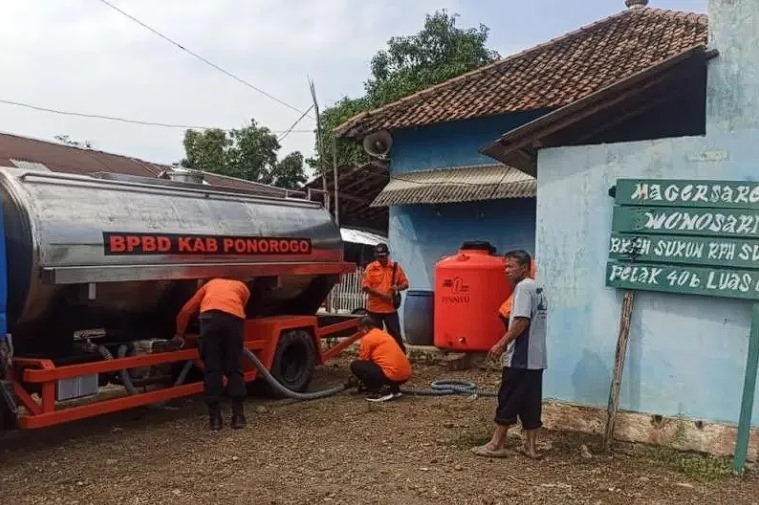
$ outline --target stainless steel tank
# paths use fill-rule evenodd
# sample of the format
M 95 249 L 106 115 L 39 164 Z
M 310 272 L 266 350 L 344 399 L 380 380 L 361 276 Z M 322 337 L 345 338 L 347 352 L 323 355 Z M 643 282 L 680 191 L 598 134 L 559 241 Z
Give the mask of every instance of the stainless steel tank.
M 54 341 L 66 341 L 74 329 L 111 328 L 145 339 L 144 331 L 166 334 L 170 332 L 177 309 L 197 289 L 197 280 L 220 276 L 245 277 L 252 291 L 248 315 L 303 314 L 315 312 L 347 266 L 343 261 L 343 247 L 340 233 L 329 213 L 318 203 L 299 198 L 266 197 L 209 186 L 157 179 L 103 174 L 99 177 L 29 171 L 3 167 L 0 171 L 0 185 L 7 256 L 9 328 L 18 343 L 37 342 L 31 347 L 52 346 Z

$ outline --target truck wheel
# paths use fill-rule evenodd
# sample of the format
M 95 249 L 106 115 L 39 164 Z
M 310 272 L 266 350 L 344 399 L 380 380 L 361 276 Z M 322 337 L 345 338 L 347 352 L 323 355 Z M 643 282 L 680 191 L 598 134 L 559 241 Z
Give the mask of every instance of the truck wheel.
M 288 389 L 297 392 L 305 392 L 311 382 L 316 365 L 316 349 L 312 336 L 305 330 L 292 330 L 284 333 L 280 336 L 270 372 L 278 382 Z M 266 390 L 274 397 L 285 397 L 267 385 Z

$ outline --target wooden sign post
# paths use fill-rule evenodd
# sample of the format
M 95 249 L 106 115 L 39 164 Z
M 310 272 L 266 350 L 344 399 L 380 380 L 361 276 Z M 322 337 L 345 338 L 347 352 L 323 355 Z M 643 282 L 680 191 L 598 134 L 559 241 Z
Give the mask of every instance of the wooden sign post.
M 605 285 L 630 291 L 640 290 L 679 294 L 734 298 L 754 301 L 740 416 L 734 458 L 734 470 L 738 475 L 743 473 L 747 453 L 759 356 L 759 182 L 618 179 L 615 191 L 615 199 Z M 621 345 L 625 321 L 622 317 L 616 361 L 622 360 L 622 364 L 615 364 L 615 376 L 611 386 L 605 445 L 611 443 L 627 335 Z M 631 299 L 628 307 L 623 303 L 623 314 L 631 312 Z

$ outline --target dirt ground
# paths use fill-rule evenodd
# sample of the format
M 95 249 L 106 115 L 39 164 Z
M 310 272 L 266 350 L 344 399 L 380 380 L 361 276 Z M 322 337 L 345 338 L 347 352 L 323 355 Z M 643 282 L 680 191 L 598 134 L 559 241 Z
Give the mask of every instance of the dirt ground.
M 729 462 L 673 453 L 660 449 L 620 446 L 612 457 L 598 454 L 599 439 L 550 431 L 541 434 L 544 458 L 537 462 L 518 455 L 496 460 L 475 456 L 467 449 L 486 440 L 490 433 L 494 398 L 440 397 L 408 397 L 378 405 L 367 402 L 360 396 L 345 393 L 325 400 L 302 402 L 253 399 L 247 406 L 249 425 L 246 430 L 213 433 L 206 431 L 206 414 L 199 398 L 184 401 L 178 410 L 142 409 L 42 431 L 5 434 L 0 440 L 0 504 L 244 504 L 521 504 L 628 504 L 719 503 L 746 504 L 759 502 L 759 479 L 753 471 L 740 480 L 729 476 Z M 482 371 L 449 372 L 437 364 L 417 364 L 411 386 L 425 388 L 433 380 L 441 377 L 471 379 L 483 388 L 493 390 L 497 386 L 498 374 Z M 344 382 L 347 373 L 347 357 L 319 370 L 313 388 Z M 519 445 L 518 432 L 512 444 Z

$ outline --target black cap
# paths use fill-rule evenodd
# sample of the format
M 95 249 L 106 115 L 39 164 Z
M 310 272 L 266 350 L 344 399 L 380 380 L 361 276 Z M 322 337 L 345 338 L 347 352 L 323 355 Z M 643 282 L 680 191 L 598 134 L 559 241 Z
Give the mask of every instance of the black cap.
M 383 243 L 380 243 L 375 246 L 375 255 L 387 255 L 389 254 L 389 250 L 387 245 Z

